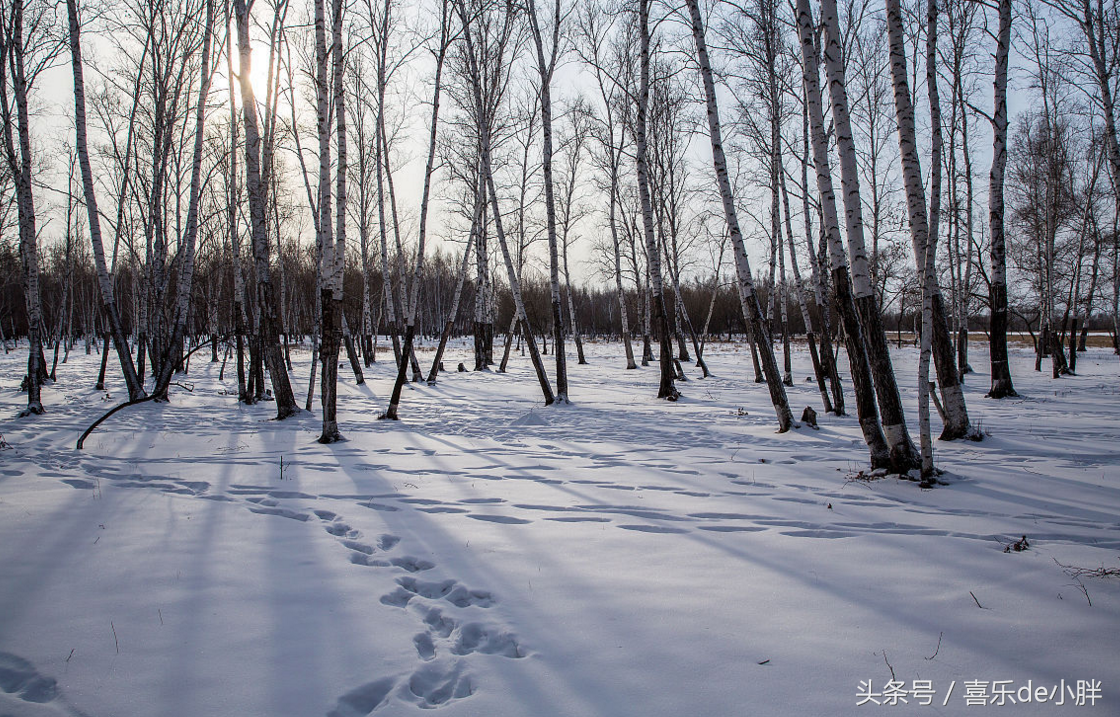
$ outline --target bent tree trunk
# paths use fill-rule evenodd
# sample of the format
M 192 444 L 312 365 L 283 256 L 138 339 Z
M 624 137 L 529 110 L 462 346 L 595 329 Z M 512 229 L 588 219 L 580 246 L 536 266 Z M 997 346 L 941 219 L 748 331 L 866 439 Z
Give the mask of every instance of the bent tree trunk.
M 242 99 L 245 134 L 246 182 L 249 202 L 253 247 L 257 281 L 257 301 L 259 349 L 270 374 L 277 411 L 277 419 L 281 420 L 299 412 L 283 359 L 276 316 L 276 294 L 269 265 L 270 243 L 266 235 L 265 188 L 261 182 L 260 151 L 261 138 L 258 124 L 256 102 L 251 80 L 251 61 L 250 20 L 245 0 L 234 0 L 240 61 L 240 86 Z
M 416 363 L 413 348 L 415 323 L 424 258 L 431 180 L 434 170 L 440 102 L 442 72 L 448 44 L 448 0 L 444 0 L 441 5 L 441 23 L 440 42 L 434 79 L 434 88 L 428 153 L 421 199 L 418 241 L 415 263 L 408 286 L 409 292 L 405 309 L 407 322 L 402 355 L 386 415 L 390 419 L 396 419 L 409 362 Z M 469 244 L 464 253 L 464 261 L 469 250 Z M 441 358 L 437 354 L 435 367 Z M 458 303 L 456 295 L 456 308 Z
M 920 457 L 909 435 L 899 392 L 889 354 L 889 348 L 871 281 L 863 231 L 862 210 L 855 147 L 851 127 L 836 0 L 822 0 L 821 8 L 826 37 L 824 55 L 839 157 L 853 291 L 871 366 L 885 435 L 891 452 L 892 468 L 901 474 L 920 466 Z
M 471 19 L 468 15 L 463 0 L 457 0 L 456 5 L 462 23 L 463 39 L 466 46 L 470 89 L 472 93 L 480 142 L 482 172 L 488 191 L 497 236 L 504 261 L 517 315 L 526 331 L 524 332 L 531 359 L 547 405 L 551 405 L 555 398 L 532 331 L 528 329 L 530 325 L 525 308 L 518 278 L 506 239 L 491 162 L 491 145 L 490 128 L 486 115 L 482 92 L 483 75 L 476 60 L 471 31 Z
M 427 380 L 429 385 L 435 384 L 447 342 L 453 329 L 454 323 L 457 317 L 471 252 L 475 241 L 475 235 L 478 223 L 481 219 L 484 186 L 480 178 L 477 191 L 474 220 L 462 258 L 455 290 L 450 308 Z
M 680 395 L 674 384 L 675 369 L 673 364 L 670 328 L 666 308 L 661 270 L 660 253 L 655 235 L 647 153 L 647 119 L 650 90 L 649 73 L 650 57 L 649 0 L 638 0 L 640 47 L 639 63 L 640 85 L 634 135 L 636 147 L 635 158 L 649 281 L 652 318 L 659 342 L 660 381 L 657 397 L 675 401 Z
M 755 289 L 734 202 L 723 144 L 715 87 L 698 0 L 688 0 L 688 8 L 703 82 L 714 168 L 719 186 L 722 203 L 735 258 L 742 309 L 758 350 L 781 433 L 789 430 L 793 421 L 786 394 Z
M 93 178 L 88 151 L 84 73 L 80 41 L 80 26 L 77 10 L 77 0 L 68 0 L 69 31 L 74 83 L 76 142 L 98 282 L 103 309 L 108 320 L 110 333 L 124 376 L 130 400 L 136 400 L 146 395 L 138 376 L 120 319 L 112 284 L 107 267 Z M 99 383 L 103 386 L 103 377 Z
M 899 143 L 912 241 L 919 273 L 924 272 L 925 240 L 929 235 L 930 222 L 926 210 L 925 195 L 915 137 L 914 111 L 908 85 L 901 12 L 899 0 L 887 0 L 887 23 L 891 61 L 891 71 L 898 127 Z M 942 394 L 945 414 L 945 425 L 940 439 L 948 440 L 972 435 L 949 333 L 948 323 L 939 289 L 935 280 L 930 288 L 931 292 L 932 329 L 931 333 L 933 358 Z
M 797 0 L 797 24 L 802 53 L 803 79 L 811 129 L 813 157 L 821 206 L 822 229 L 828 245 L 837 309 L 841 319 L 846 349 L 848 354 L 859 422 L 869 450 L 872 468 L 885 468 L 891 466 L 891 455 L 881 428 L 875 397 L 871 366 L 852 293 L 847 261 L 840 237 L 839 222 L 832 179 L 819 82 L 819 70 L 809 0 Z

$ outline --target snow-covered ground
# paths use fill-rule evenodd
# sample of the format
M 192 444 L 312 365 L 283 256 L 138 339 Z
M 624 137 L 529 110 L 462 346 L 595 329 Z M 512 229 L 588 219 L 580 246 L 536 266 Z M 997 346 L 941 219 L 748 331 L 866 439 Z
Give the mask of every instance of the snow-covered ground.
M 710 379 L 693 369 L 677 404 L 655 400 L 656 368 L 624 371 L 619 344 L 589 344 L 590 365 L 570 365 L 573 406 L 544 408 L 527 359 L 515 356 L 509 373 L 444 373 L 436 386 L 406 390 L 400 423 L 376 421 L 390 391 L 390 362 L 383 357 L 360 387 L 343 365 L 339 418 L 347 442 L 320 446 L 315 415 L 274 422 L 272 404 L 239 407 L 231 365 L 224 383 L 200 351 L 170 405 L 145 404 L 116 414 L 75 451 L 78 434 L 125 393 L 115 376 L 108 395 L 92 390 L 98 357 L 76 352 L 44 394 L 48 414 L 19 420 L 25 350 L 0 357 L 0 432 L 12 449 L 0 451 L 0 714 L 191 717 L 210 715 L 402 715 L 437 706 L 450 715 L 523 716 L 859 715 L 886 709 L 933 714 L 972 714 L 966 699 L 1015 701 L 1011 715 L 1059 714 L 1081 696 L 1100 714 L 1120 714 L 1120 578 L 1071 577 L 1060 565 L 1120 569 L 1120 363 L 1104 348 L 1080 356 L 1078 376 L 1051 380 L 1024 350 L 1012 356 L 1018 399 L 989 401 L 986 348 L 974 342 L 966 396 L 973 421 L 990 435 L 982 442 L 937 443 L 935 455 L 947 485 L 926 491 L 902 479 L 852 480 L 868 462 L 855 418 L 823 415 L 804 351 L 797 352 L 791 405 L 817 407 L 822 425 L 778 435 L 765 387 L 754 384 L 749 354 L 741 345 L 709 345 Z M 894 354 L 912 425 L 916 427 L 914 350 Z M 294 378 L 302 401 L 310 355 L 297 350 Z M 469 359 L 462 343 L 447 355 L 447 368 Z M 1004 553 L 1004 545 L 1026 535 L 1030 549 Z

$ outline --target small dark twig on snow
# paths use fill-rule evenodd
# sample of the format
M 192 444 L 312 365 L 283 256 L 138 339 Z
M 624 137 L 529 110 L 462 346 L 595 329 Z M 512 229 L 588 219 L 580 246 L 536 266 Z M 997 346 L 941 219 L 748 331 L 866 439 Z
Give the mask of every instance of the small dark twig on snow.
M 884 661 L 890 671 L 892 677 L 892 681 L 897 681 L 897 680 L 893 666 L 889 662 L 885 650 L 883 652 Z
M 930 661 L 934 659 L 937 655 L 939 651 L 943 636 L 943 630 L 939 635 L 937 646 L 935 650 L 934 654 L 929 657 L 924 658 L 925 660 Z

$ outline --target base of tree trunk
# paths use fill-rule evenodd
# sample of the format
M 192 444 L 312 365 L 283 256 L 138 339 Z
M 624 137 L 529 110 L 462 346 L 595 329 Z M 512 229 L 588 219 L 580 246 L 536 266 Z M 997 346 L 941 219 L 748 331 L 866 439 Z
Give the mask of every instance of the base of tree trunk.
M 994 379 L 990 391 L 984 396 L 987 398 L 998 399 L 1019 397 L 1019 394 L 1016 392 L 1010 379 Z

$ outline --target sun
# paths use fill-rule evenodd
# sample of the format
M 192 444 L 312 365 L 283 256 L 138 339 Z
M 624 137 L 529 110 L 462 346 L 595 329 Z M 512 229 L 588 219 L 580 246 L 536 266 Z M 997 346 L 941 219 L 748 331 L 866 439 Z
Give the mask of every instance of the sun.
M 252 47 L 251 65 L 249 80 L 255 101 L 262 105 L 271 97 L 269 77 L 270 63 L 270 49 L 267 41 L 254 37 L 251 41 Z M 299 93 L 298 84 L 289 83 L 288 78 L 287 63 L 291 60 L 284 53 L 283 48 L 279 48 L 272 64 L 272 91 L 278 91 L 277 112 L 285 114 L 289 112 L 293 101 L 298 102 Z M 233 41 L 230 48 L 236 93 L 240 102 L 241 89 L 238 81 L 240 66 L 240 54 L 236 39 L 236 25 L 231 23 L 231 30 Z M 224 61 L 217 69 L 224 76 L 228 70 Z

